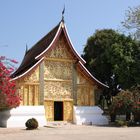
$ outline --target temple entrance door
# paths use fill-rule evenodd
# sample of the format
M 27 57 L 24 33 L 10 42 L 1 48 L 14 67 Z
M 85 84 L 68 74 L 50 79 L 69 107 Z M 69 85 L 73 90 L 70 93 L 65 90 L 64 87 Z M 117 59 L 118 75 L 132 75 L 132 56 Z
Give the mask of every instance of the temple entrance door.
M 54 121 L 63 121 L 63 102 L 61 101 L 54 101 Z

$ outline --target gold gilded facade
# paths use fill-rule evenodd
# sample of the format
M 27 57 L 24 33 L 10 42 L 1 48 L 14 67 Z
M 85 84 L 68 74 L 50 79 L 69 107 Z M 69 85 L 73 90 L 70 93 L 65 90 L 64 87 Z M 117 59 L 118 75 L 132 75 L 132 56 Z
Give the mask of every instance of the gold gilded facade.
M 55 114 L 54 112 L 55 108 L 55 103 L 62 104 L 62 113 L 63 115 L 62 120 L 72 122 L 73 120 L 73 105 L 84 106 L 92 106 L 95 104 L 94 97 L 94 90 L 96 86 L 93 86 L 94 83 L 89 79 L 77 64 L 77 60 L 73 53 L 72 52 L 64 35 L 65 34 L 60 34 L 59 38 L 53 47 L 53 49 L 49 50 L 44 56 L 44 58 L 40 64 L 27 74 L 24 77 L 20 78 L 16 81 L 17 83 L 17 87 L 18 91 L 21 95 L 22 99 L 21 105 L 41 105 L 42 103 L 42 99 L 43 97 L 44 106 L 46 114 L 46 117 L 47 121 L 54 121 L 55 117 L 54 118 Z
M 72 83 L 73 67 L 73 62 L 74 58 L 72 56 L 69 52 L 66 42 L 62 36 L 60 36 L 60 38 L 55 47 L 50 52 L 46 54 L 44 64 L 44 82 L 45 80 L 44 87 L 44 95 L 46 107 L 46 115 L 47 121 L 52 120 L 54 120 L 54 113 L 53 115 L 54 107 L 54 103 L 55 101 L 59 101 L 63 102 L 63 120 L 70 121 L 72 121 L 73 117 L 73 93 Z M 48 105 L 48 109 L 47 107 Z

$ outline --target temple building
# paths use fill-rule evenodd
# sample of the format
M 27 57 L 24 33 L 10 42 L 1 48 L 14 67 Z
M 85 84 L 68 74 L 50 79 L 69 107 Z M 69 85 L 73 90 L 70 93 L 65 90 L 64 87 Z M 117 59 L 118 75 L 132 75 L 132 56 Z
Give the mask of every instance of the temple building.
M 33 47 L 26 51 L 25 55 L 21 64 L 12 76 L 13 80 L 16 82 L 17 90 L 20 94 L 22 99 L 21 106 L 35 106 L 44 105 L 46 116 L 46 121 L 64 121 L 73 122 L 73 106 L 95 106 L 95 93 L 97 93 L 107 86 L 99 81 L 94 77 L 89 72 L 84 65 L 86 62 L 82 59 L 73 46 L 68 33 L 64 20 L 61 20 L 57 26 L 52 29 L 49 33 L 36 43 Z

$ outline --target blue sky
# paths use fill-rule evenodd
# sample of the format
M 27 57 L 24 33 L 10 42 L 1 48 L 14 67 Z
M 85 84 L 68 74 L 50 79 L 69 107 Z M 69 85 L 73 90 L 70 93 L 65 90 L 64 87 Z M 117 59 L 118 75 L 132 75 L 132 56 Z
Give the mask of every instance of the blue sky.
M 125 11 L 130 7 L 138 6 L 140 4 L 140 0 L 0 0 L 0 55 L 4 55 L 9 58 L 16 59 L 20 63 L 24 55 L 25 51 L 26 43 L 29 49 L 31 47 L 52 29 L 61 19 L 61 13 L 65 3 L 65 22 L 71 39 L 76 50 L 81 54 L 86 43 L 88 37 L 92 35 L 97 29 L 103 29 L 107 28 L 118 29 L 121 27 L 121 21 L 123 21 L 125 16 Z

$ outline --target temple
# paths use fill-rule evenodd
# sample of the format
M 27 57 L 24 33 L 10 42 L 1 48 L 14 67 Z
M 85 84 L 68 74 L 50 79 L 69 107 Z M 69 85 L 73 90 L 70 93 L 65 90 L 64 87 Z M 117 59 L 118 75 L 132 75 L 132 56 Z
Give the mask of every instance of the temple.
M 95 95 L 101 91 L 102 89 L 108 87 L 99 81 L 93 76 L 89 72 L 84 65 L 86 62 L 82 59 L 73 46 L 67 31 L 66 25 L 62 19 L 57 26 L 52 29 L 49 33 L 40 40 L 30 49 L 26 51 L 25 55 L 21 64 L 12 76 L 13 80 L 15 80 L 17 88 L 17 92 L 19 92 L 22 98 L 21 106 L 35 106 L 44 105 L 46 117 L 46 121 L 62 121 L 73 122 L 73 112 L 74 106 L 95 106 Z

